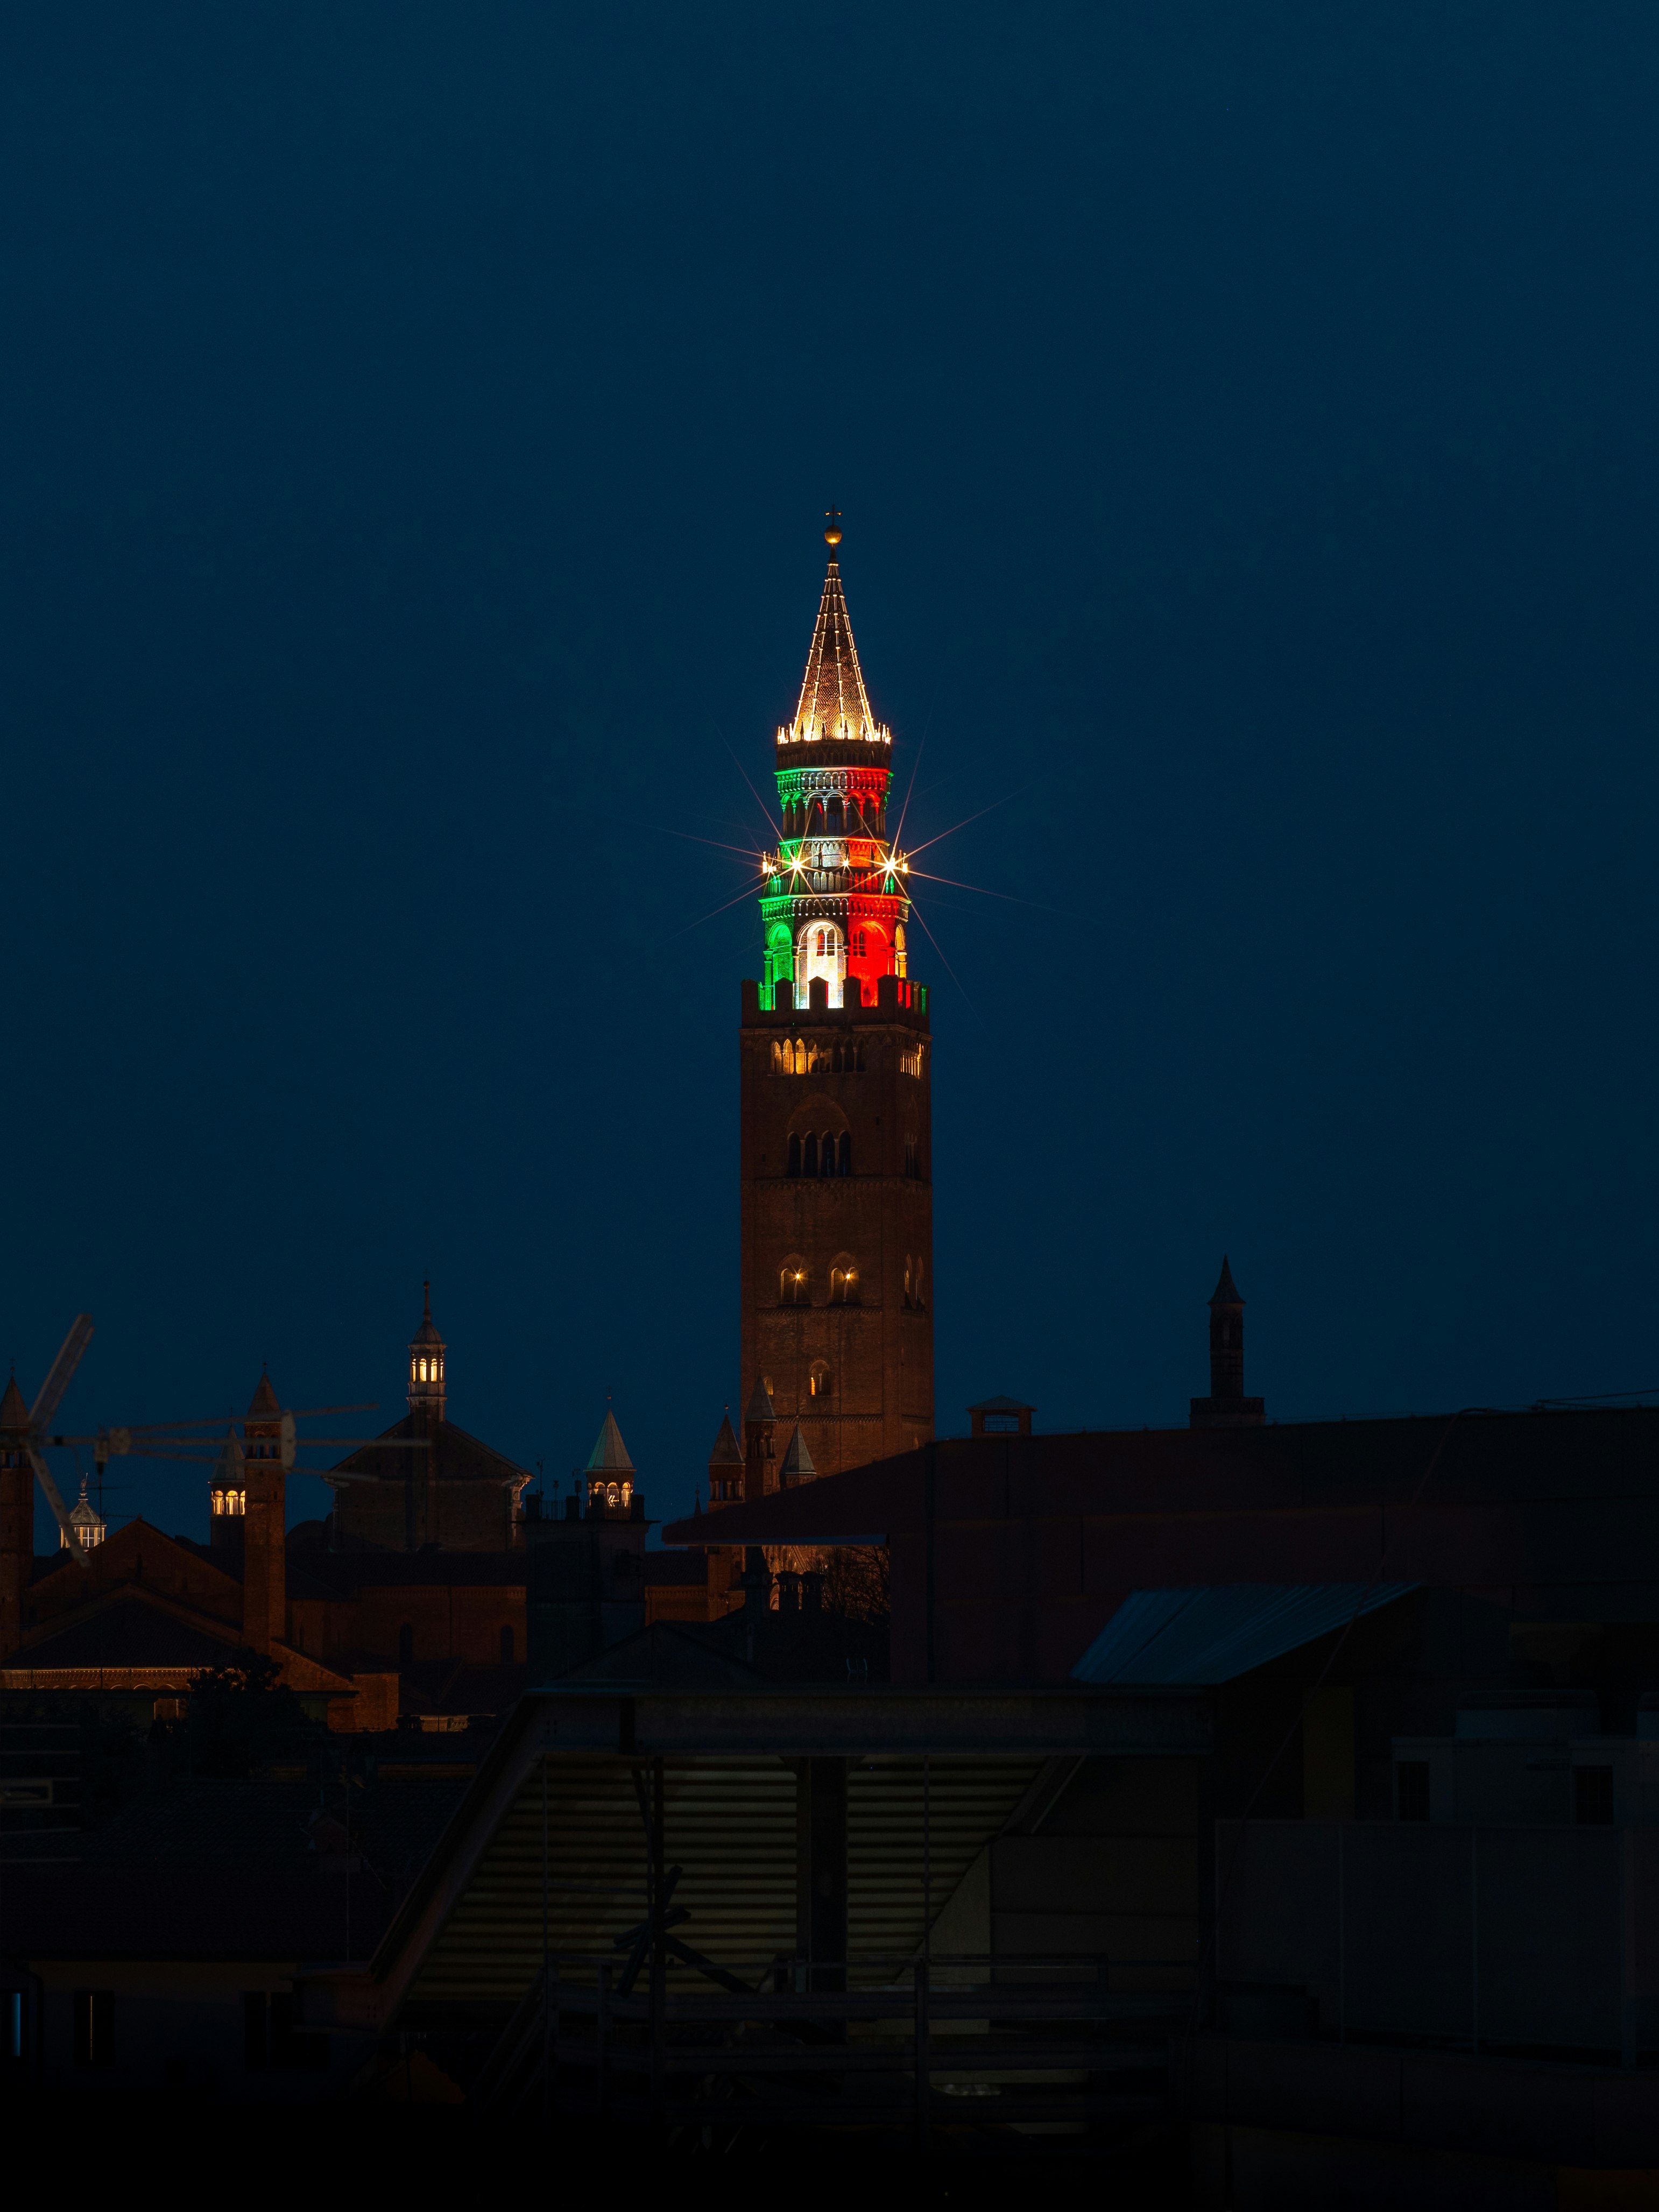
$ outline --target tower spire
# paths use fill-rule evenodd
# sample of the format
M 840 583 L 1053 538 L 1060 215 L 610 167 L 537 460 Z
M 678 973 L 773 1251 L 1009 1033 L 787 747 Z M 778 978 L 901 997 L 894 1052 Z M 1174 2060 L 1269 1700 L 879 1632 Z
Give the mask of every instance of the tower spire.
M 830 556 L 795 715 L 776 732 L 775 775 L 782 830 L 778 849 L 763 858 L 760 902 L 766 960 L 763 1004 L 775 1008 L 778 983 L 789 984 L 794 1008 L 805 1010 L 821 981 L 830 1008 L 874 1002 L 885 975 L 908 981 L 908 864 L 889 836 L 888 805 L 892 781 L 891 733 L 873 717 L 853 635 L 839 565 L 840 511 L 827 510 Z
M 824 535 L 830 550 L 820 604 L 795 714 L 788 732 L 793 739 L 808 742 L 845 740 L 866 743 L 884 743 L 886 733 L 874 722 L 858 657 L 839 568 L 838 548 L 842 534 L 833 507 Z

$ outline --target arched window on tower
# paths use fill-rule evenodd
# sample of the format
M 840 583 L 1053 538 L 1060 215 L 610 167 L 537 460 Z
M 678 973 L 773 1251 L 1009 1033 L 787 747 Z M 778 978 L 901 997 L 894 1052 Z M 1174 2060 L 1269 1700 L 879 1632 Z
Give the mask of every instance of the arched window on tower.
M 824 1132 L 822 1140 L 820 1173 L 823 1177 L 832 1177 L 836 1174 L 838 1153 L 836 1135 L 833 1131 Z
M 842 1254 L 831 1269 L 830 1297 L 831 1304 L 847 1304 L 859 1303 L 859 1275 L 855 1262 L 849 1255 Z
M 787 1174 L 791 1176 L 799 1176 L 802 1170 L 802 1153 L 801 1140 L 799 1133 L 792 1133 L 788 1139 Z
M 805 1261 L 799 1255 L 791 1255 L 785 1260 L 780 1272 L 779 1304 L 787 1305 L 804 1305 L 810 1303 L 810 1281 Z
M 816 1132 L 807 1132 L 802 1140 L 802 1158 L 801 1171 L 804 1176 L 815 1177 L 819 1172 L 819 1140 Z
M 830 1396 L 832 1382 L 831 1370 L 826 1362 L 820 1360 L 812 1364 L 809 1378 L 809 1396 L 815 1401 L 826 1400 Z
M 838 1172 L 844 1177 L 852 1174 L 852 1141 L 849 1131 L 842 1131 L 838 1140 L 837 1155 Z
M 826 810 L 826 829 L 829 835 L 836 836 L 842 834 L 844 823 L 843 800 L 839 793 L 830 798 Z
M 904 924 L 896 924 L 894 939 L 895 972 L 901 978 L 907 977 L 908 972 L 907 938 Z
M 823 801 L 819 799 L 813 802 L 809 813 L 807 834 L 813 836 L 822 836 L 824 833 L 824 810 Z
M 833 1006 L 842 1004 L 842 981 L 844 966 L 844 941 L 838 926 L 817 921 L 803 926 L 799 938 L 795 969 L 795 990 L 802 1000 L 807 999 L 812 983 L 822 979 L 827 986 L 829 1003 Z

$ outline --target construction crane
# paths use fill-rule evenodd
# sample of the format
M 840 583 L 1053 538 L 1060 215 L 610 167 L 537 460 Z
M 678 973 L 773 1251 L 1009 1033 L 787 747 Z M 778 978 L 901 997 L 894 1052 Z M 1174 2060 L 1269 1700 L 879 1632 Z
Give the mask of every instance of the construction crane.
M 76 1317 L 29 1412 L 26 1450 L 36 1478 L 58 1523 L 64 1544 L 84 1568 L 90 1556 L 80 1541 L 44 1455 L 47 1447 L 91 1447 L 101 1486 L 104 1469 L 110 1457 L 128 1455 L 219 1463 L 222 1453 L 199 1449 L 210 1441 L 206 1436 L 184 1433 L 228 1426 L 237 1459 L 242 1455 L 234 1424 L 249 1417 L 234 1414 L 101 1427 L 88 1434 L 52 1433 L 50 1425 L 94 1332 L 91 1316 L 82 1313 Z M 296 1424 L 302 1419 L 378 1408 L 373 1401 L 351 1404 L 278 1411 L 278 1461 L 284 1474 L 324 1471 L 298 1468 L 297 1454 L 303 1448 L 355 1449 L 382 1441 L 377 1437 L 299 1437 Z M 398 1438 L 398 1449 L 429 1449 L 428 1438 Z

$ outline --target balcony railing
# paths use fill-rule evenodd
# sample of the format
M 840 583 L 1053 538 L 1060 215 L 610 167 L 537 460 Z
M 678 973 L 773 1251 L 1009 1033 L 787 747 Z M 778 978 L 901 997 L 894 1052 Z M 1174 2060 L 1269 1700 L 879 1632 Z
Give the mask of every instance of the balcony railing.
M 726 2145 L 742 2128 L 849 2127 L 894 2130 L 925 2153 L 934 2130 L 1112 2130 L 1165 2114 L 1169 2101 L 1170 2037 L 1190 2025 L 1190 1994 L 1114 1989 L 1104 1958 L 981 1956 L 717 1964 L 676 1943 L 673 1961 L 652 1976 L 647 1960 L 555 1955 L 537 1976 L 471 2087 L 471 2101 L 493 2110 L 718 2131 Z

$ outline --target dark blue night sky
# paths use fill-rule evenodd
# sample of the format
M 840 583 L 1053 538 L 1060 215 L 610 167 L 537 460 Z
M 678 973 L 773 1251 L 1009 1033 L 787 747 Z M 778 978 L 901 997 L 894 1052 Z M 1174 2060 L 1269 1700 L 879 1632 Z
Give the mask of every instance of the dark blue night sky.
M 1003 895 L 921 885 L 935 1024 L 939 1427 L 996 1390 L 1031 1399 L 1044 1428 L 1176 1422 L 1206 1381 L 1204 1305 L 1224 1247 L 1249 1301 L 1249 1381 L 1280 1417 L 1428 1408 L 1659 1385 L 1653 1123 L 1659 19 L 1650 7 L 1505 5 L 1329 7 L 21 7 L 0 28 L 0 225 L 3 226 L 4 1245 L 0 1344 L 29 1395 L 78 1308 L 99 1332 L 63 1414 L 77 1425 L 240 1410 L 266 1360 L 286 1401 L 377 1398 L 391 1419 L 428 1270 L 459 1422 L 551 1477 L 586 1457 L 611 1392 L 653 1513 L 685 1510 L 736 1374 L 737 984 L 758 967 L 757 911 L 736 897 L 764 825 L 731 753 L 759 784 L 799 680 L 822 575 L 822 508 L 845 509 L 844 573 L 864 665 L 906 783 L 926 733 L 907 841 L 1003 802 L 933 852 L 937 872 Z M 203 1535 L 205 1470 L 116 1465 L 110 1509 Z

